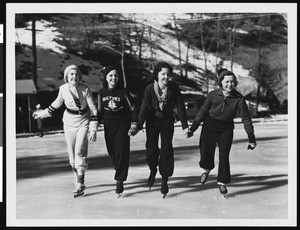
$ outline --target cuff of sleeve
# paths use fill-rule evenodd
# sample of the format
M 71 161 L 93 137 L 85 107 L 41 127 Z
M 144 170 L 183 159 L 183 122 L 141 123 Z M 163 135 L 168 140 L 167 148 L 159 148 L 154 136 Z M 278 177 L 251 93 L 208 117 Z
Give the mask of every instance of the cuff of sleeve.
M 143 129 L 143 124 L 138 123 L 138 129 L 141 130 Z
M 256 139 L 254 133 L 248 133 L 247 136 L 248 134 L 249 143 L 256 143 Z
M 199 123 L 195 121 L 194 121 L 191 126 L 189 130 L 192 132 L 195 132 L 198 128 L 200 124 L 201 123 Z
M 43 118 L 45 118 L 52 117 L 52 113 L 50 113 L 48 109 L 45 109 L 41 111 L 42 117 Z
M 97 131 L 98 125 L 98 121 L 90 121 L 89 127 L 90 131 Z

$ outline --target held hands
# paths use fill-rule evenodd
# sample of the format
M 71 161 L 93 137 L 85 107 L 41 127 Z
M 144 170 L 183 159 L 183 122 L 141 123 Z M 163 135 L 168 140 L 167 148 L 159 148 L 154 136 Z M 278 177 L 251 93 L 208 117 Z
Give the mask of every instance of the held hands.
M 189 130 L 186 137 L 189 138 L 193 136 L 193 132 L 192 132 Z
M 131 126 L 128 132 L 128 136 L 131 136 L 132 137 L 136 135 L 139 131 L 138 124 L 134 122 L 131 124 Z
M 191 138 L 189 137 L 193 136 L 193 132 L 190 131 L 189 128 L 187 128 L 183 130 L 183 132 L 186 138 Z
M 88 140 L 91 142 L 96 142 L 97 136 L 97 132 L 95 131 L 90 131 L 88 135 Z
M 257 143 L 248 143 L 247 151 L 248 150 L 250 150 L 248 149 L 253 150 L 257 145 Z

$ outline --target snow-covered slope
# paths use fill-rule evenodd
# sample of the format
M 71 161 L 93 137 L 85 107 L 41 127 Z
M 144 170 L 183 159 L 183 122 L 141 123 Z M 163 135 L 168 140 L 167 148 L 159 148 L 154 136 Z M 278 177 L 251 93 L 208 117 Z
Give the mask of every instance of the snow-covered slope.
M 55 90 L 63 83 L 62 74 L 65 67 L 70 64 L 90 66 L 91 70 L 84 74 L 83 81 L 95 92 L 99 89 L 101 84 L 100 79 L 102 66 L 98 63 L 93 61 L 85 60 L 79 57 L 65 52 L 65 47 L 59 45 L 56 41 L 62 35 L 57 32 L 57 28 L 52 27 L 47 21 L 36 21 L 36 29 L 39 31 L 36 36 L 37 50 L 38 80 L 38 90 L 42 91 L 47 90 Z M 135 20 L 141 24 L 152 27 L 152 40 L 155 44 L 156 48 L 154 53 L 156 59 L 164 60 L 175 66 L 175 73 L 180 73 L 177 67 L 179 63 L 178 58 L 178 44 L 173 31 L 163 26 L 169 22 L 173 22 L 170 14 L 139 14 L 135 14 Z M 189 49 L 189 59 L 198 70 L 188 73 L 188 78 L 194 80 L 198 85 L 203 85 L 206 79 L 204 75 L 204 60 L 202 51 L 194 47 Z M 233 68 L 239 82 L 238 90 L 245 95 L 256 90 L 256 80 L 249 76 L 249 71 L 243 68 L 240 64 L 234 63 Z M 30 22 L 26 28 L 20 28 L 16 29 L 16 42 L 30 46 L 32 41 L 30 28 L 31 28 Z M 25 53 L 16 56 L 16 63 L 17 75 L 24 64 L 24 63 L 32 61 L 31 49 L 27 49 Z M 215 64 L 219 62 L 214 55 L 207 53 L 207 68 L 213 72 L 215 68 Z M 150 46 L 144 46 L 143 55 L 144 58 L 151 58 Z M 181 51 L 183 56 L 186 57 L 187 48 L 185 44 L 181 41 Z M 230 62 L 225 60 L 223 66 L 230 69 Z M 213 79 L 209 84 L 211 89 L 215 87 Z M 146 39 L 150 40 L 149 36 L 145 33 Z M 131 17 L 131 15 L 123 15 L 126 17 Z M 17 78 L 22 78 L 22 76 L 17 76 Z

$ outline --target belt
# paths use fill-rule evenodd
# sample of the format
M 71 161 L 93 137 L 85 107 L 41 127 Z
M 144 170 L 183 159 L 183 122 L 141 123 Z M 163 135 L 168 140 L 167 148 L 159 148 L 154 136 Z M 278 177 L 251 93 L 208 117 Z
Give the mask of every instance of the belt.
M 88 113 L 88 107 L 84 108 L 86 109 L 80 110 L 74 110 L 67 108 L 66 108 L 69 113 L 78 115 L 82 115 L 86 113 L 87 111 Z

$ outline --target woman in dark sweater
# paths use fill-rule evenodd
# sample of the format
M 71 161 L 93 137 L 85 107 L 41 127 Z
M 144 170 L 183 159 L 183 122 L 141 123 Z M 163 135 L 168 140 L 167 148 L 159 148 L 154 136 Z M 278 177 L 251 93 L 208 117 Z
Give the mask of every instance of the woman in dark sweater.
M 210 172 L 214 167 L 214 160 L 216 144 L 218 143 L 219 149 L 219 162 L 217 182 L 218 182 L 220 193 L 225 195 L 228 191 L 225 185 L 231 181 L 229 158 L 229 155 L 233 139 L 234 119 L 239 111 L 240 116 L 249 140 L 248 149 L 254 149 L 256 146 L 256 142 L 251 117 L 245 100 L 241 94 L 237 91 L 235 89 L 237 82 L 236 76 L 230 71 L 226 69 L 220 69 L 218 73 L 219 83 L 219 88 L 208 93 L 206 100 L 200 110 L 196 115 L 192 125 L 191 126 L 188 135 L 192 135 L 203 121 L 203 125 L 199 141 L 200 149 L 200 160 L 199 164 L 203 171 L 199 182 L 203 185 L 205 183 Z
M 114 178 L 116 181 L 116 193 L 120 196 L 124 189 L 123 182 L 127 180 L 129 166 L 130 154 L 130 137 L 136 134 L 138 130 L 137 117 L 137 110 L 129 93 L 123 88 L 119 82 L 119 78 L 116 66 L 111 65 L 104 68 L 103 73 L 104 78 L 103 81 L 103 88 L 98 91 L 98 101 L 99 121 L 103 119 L 105 140 L 108 153 L 114 166 L 115 172 Z
M 174 131 L 174 109 L 177 108 L 182 127 L 185 133 L 183 134 L 187 135 L 188 128 L 186 112 L 184 102 L 181 97 L 180 89 L 175 83 L 171 81 L 172 68 L 168 63 L 160 62 L 155 66 L 154 73 L 154 83 L 150 84 L 145 90 L 140 109 L 139 116 L 139 128 L 142 129 L 144 123 L 146 120 L 146 134 L 147 138 L 146 143 L 146 161 L 151 171 L 148 180 L 148 186 L 151 187 L 154 183 L 157 170 L 157 166 L 159 166 L 159 171 L 162 177 L 161 189 L 161 193 L 165 196 L 169 191 L 167 182 L 168 178 L 172 176 L 174 169 L 174 155 L 172 142 Z M 161 149 L 160 151 L 158 145 L 159 135 L 161 138 Z

